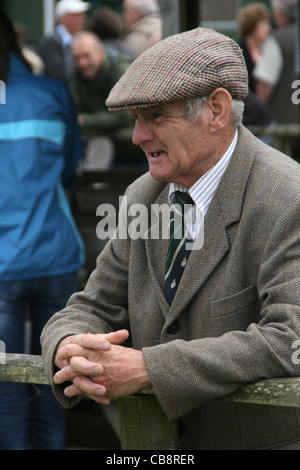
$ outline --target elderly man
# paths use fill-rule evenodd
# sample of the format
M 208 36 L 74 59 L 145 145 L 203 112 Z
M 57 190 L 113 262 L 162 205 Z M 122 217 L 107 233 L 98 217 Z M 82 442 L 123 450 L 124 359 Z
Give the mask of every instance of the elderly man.
M 110 114 L 105 104 L 106 99 L 111 89 L 128 68 L 131 62 L 127 56 L 114 50 L 105 48 L 100 40 L 94 33 L 87 31 L 82 31 L 74 36 L 72 50 L 77 72 L 75 77 L 70 83 L 70 89 L 78 111 L 78 119 L 81 129 L 82 135 L 89 139 L 95 137 L 104 136 L 110 139 L 113 145 L 114 151 L 113 164 L 118 165 L 127 161 L 133 163 L 135 158 L 139 161 L 141 152 L 137 152 L 130 138 L 134 125 L 134 121 L 130 113 L 118 112 Z
M 161 40 L 162 36 L 162 23 L 159 6 L 156 0 L 124 0 L 123 6 L 124 12 L 124 19 L 128 29 L 123 38 L 124 44 L 137 55 L 140 54 L 157 42 Z
M 72 46 L 72 52 L 77 72 L 75 77 L 70 83 L 70 89 L 78 109 L 79 115 L 79 123 L 85 133 L 95 134 L 119 127 L 123 127 L 126 120 L 124 113 L 109 113 L 105 104 L 109 92 L 130 65 L 129 59 L 125 56 L 114 51 L 107 52 L 100 40 L 94 33 L 87 31 L 83 31 L 75 35 Z M 130 116 L 126 121 L 133 122 Z
M 40 54 L 43 60 L 45 67 L 45 74 L 51 77 L 67 82 L 74 76 L 75 68 L 72 56 L 71 47 L 74 34 L 83 29 L 86 17 L 86 12 L 89 8 L 90 4 L 80 0 L 61 0 L 56 4 L 55 11 L 55 17 L 58 24 L 54 32 L 46 35 L 42 40 L 40 50 Z
M 117 233 L 100 255 L 85 290 L 72 296 L 66 308 L 55 315 L 45 328 L 42 339 L 46 370 L 58 398 L 65 407 L 74 406 L 84 393 L 100 403 L 109 403 L 111 397 L 131 394 L 152 387 L 168 418 L 178 420 L 182 449 L 229 449 L 300 448 L 299 410 L 231 403 L 216 400 L 248 383 L 267 378 L 300 375 L 299 366 L 292 361 L 293 343 L 300 334 L 299 246 L 300 188 L 300 169 L 297 163 L 258 140 L 241 125 L 243 101 L 248 92 L 246 67 L 241 51 L 234 41 L 211 30 L 197 29 L 167 38 L 138 57 L 113 89 L 107 101 L 110 110 L 131 110 L 136 120 L 133 142 L 143 148 L 149 163 L 149 172 L 129 186 L 121 211 Z M 129 234 L 137 203 L 144 205 L 149 215 L 155 208 L 175 203 L 171 214 L 179 213 L 178 192 L 181 200 L 190 197 L 186 219 L 194 244 L 190 247 L 176 235 L 167 240 L 157 219 L 138 237 Z M 124 227 L 128 227 L 128 237 L 124 236 Z M 204 240 L 195 246 L 204 232 Z M 172 245 L 180 244 L 172 253 Z

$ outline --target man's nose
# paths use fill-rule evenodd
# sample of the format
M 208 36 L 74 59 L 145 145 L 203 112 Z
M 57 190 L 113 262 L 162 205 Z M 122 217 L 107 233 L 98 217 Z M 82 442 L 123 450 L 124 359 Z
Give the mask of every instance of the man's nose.
M 137 120 L 134 129 L 132 139 L 133 144 L 140 146 L 144 143 L 154 139 L 154 135 L 150 124 L 146 122 L 142 122 Z

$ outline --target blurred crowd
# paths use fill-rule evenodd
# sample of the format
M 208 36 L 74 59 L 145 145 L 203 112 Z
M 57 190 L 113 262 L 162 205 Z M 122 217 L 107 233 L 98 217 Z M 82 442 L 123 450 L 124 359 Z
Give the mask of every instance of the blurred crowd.
M 90 167 L 111 167 L 129 165 L 146 165 L 146 160 L 141 151 L 132 144 L 131 137 L 133 126 L 133 119 L 129 113 L 108 113 L 105 104 L 105 100 L 110 90 L 137 56 L 162 38 L 162 23 L 157 0 L 125 0 L 123 4 L 123 15 L 108 7 L 100 7 L 90 11 L 90 4 L 77 0 L 60 0 L 56 6 L 55 13 L 56 27 L 54 32 L 45 36 L 42 40 L 39 49 L 39 56 L 42 60 L 44 69 L 42 73 L 50 77 L 67 82 L 76 105 L 81 134 L 86 146 L 84 165 Z
M 61 0 L 56 4 L 55 15 L 56 26 L 53 33 L 45 35 L 37 48 L 26 42 L 26 35 L 22 25 L 15 25 L 23 47 L 23 51 L 28 60 L 32 64 L 34 73 L 41 74 L 64 81 L 69 86 L 78 111 L 78 117 L 82 138 L 85 144 L 85 165 L 95 167 L 105 167 L 138 164 L 143 166 L 146 162 L 140 151 L 133 146 L 130 139 L 133 123 L 131 116 L 117 115 L 112 116 L 106 111 L 105 100 L 110 89 L 134 59 L 149 47 L 162 39 L 162 18 L 160 12 L 161 3 L 157 0 L 123 0 L 123 14 L 110 7 L 100 7 L 93 9 L 89 3 L 78 0 Z M 293 124 L 298 122 L 298 109 L 291 101 L 291 84 L 297 78 L 295 62 L 296 52 L 296 30 L 297 0 L 270 0 L 270 10 L 263 3 L 251 2 L 238 12 L 237 22 L 239 42 L 244 54 L 249 74 L 249 94 L 245 101 L 244 125 Z M 297 139 L 294 141 L 293 156 L 299 159 Z

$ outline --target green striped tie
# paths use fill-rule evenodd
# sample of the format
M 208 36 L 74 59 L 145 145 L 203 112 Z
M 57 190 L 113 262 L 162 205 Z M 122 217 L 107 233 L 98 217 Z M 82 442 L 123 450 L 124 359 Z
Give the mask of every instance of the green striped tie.
M 193 205 L 194 203 L 189 193 L 176 191 L 173 205 L 171 207 L 170 232 L 170 239 L 165 270 L 165 287 L 166 297 L 170 305 L 171 304 L 175 295 L 179 283 L 190 253 L 190 250 L 186 250 L 186 241 L 191 240 L 190 234 L 184 223 L 184 210 L 188 210 L 189 206 Z

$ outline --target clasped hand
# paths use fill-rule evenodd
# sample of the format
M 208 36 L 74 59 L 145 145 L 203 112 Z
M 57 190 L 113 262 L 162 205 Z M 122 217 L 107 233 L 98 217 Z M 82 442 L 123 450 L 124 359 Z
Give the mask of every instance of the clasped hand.
M 131 395 L 151 386 L 142 352 L 128 347 L 120 346 L 128 338 L 129 334 L 127 330 L 119 330 L 108 334 L 82 334 L 70 336 L 61 341 L 56 354 L 55 363 L 60 370 L 54 375 L 54 383 L 61 384 L 67 381 L 73 382 L 64 389 L 64 394 L 69 397 L 84 394 L 101 404 L 110 404 L 111 397 Z

